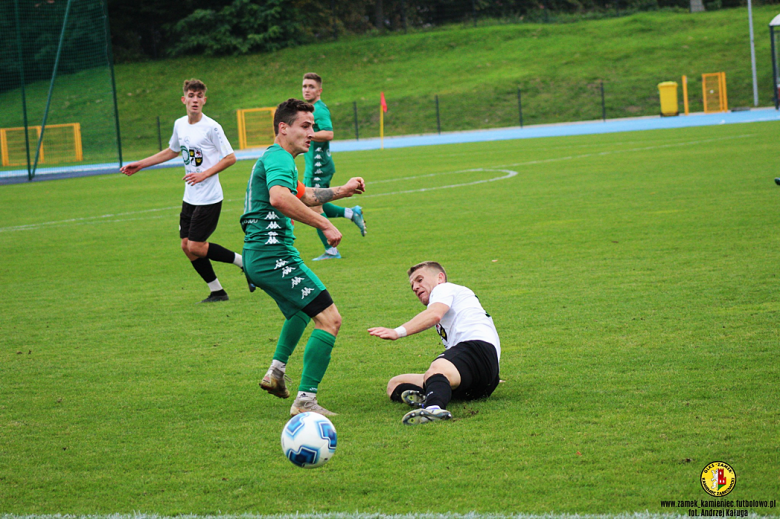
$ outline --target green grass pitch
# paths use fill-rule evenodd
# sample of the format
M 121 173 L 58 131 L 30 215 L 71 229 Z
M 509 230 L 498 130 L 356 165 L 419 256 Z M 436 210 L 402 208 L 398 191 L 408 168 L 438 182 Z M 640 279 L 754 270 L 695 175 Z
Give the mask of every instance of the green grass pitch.
M 707 500 L 698 479 L 710 461 L 725 461 L 735 468 L 738 483 L 729 500 L 772 500 L 780 495 L 778 348 L 780 224 L 776 122 L 673 130 L 335 154 L 339 177 L 365 176 L 369 192 L 351 202 L 364 206 L 369 232 L 363 239 L 348 220 L 336 222 L 344 234 L 341 262 L 310 263 L 321 249 L 313 229 L 297 227 L 299 251 L 330 289 L 344 320 L 319 400 L 337 413 L 338 449 L 332 461 L 317 471 L 298 470 L 281 455 L 279 437 L 291 404 L 263 393 L 257 385 L 270 360 L 282 319 L 272 300 L 260 292 L 249 294 L 238 268 L 219 263 L 214 267 L 232 299 L 225 304 L 197 305 L 208 292 L 179 249 L 177 227 L 182 191 L 181 168 L 0 187 L 0 330 L 0 514 L 128 514 L 132 517 L 184 514 L 329 514 L 333 517 L 360 517 L 364 514 L 527 514 L 687 514 L 687 508 L 662 508 L 661 500 Z M 399 423 L 405 408 L 386 399 L 385 384 L 393 374 L 423 371 L 441 347 L 433 330 L 392 343 L 369 337 L 370 326 L 398 326 L 423 308 L 409 289 L 405 271 L 411 264 L 431 258 L 445 264 L 452 281 L 474 289 L 502 335 L 502 383 L 490 400 L 451 404 L 455 421 L 414 428 Z M 243 237 L 238 224 L 251 163 L 242 161 L 221 175 L 226 199 L 219 228 L 211 240 L 238 251 Z M 299 380 L 303 348 L 291 358 L 288 373 Z M 753 507 L 750 513 L 777 516 L 777 508 Z

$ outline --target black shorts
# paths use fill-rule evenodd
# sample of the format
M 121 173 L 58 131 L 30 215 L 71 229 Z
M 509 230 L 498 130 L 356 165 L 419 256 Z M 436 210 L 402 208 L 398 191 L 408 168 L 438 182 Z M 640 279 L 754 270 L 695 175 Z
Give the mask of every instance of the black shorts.
M 489 397 L 499 384 L 499 362 L 496 348 L 492 344 L 482 341 L 476 340 L 461 342 L 445 351 L 436 358 L 443 358 L 451 362 L 458 370 L 461 377 L 461 384 L 453 390 L 452 395 L 453 400 L 471 400 Z
M 219 219 L 221 211 L 222 201 L 213 204 L 205 205 L 192 205 L 183 201 L 180 217 L 179 231 L 181 239 L 187 238 L 189 241 L 198 242 L 206 242 L 210 236 L 216 229 Z

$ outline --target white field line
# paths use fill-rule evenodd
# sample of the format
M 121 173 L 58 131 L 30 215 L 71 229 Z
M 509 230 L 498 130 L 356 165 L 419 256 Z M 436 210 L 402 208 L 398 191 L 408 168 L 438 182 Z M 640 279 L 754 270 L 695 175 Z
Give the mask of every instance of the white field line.
M 550 513 L 542 515 L 522 514 L 484 514 L 472 512 L 466 514 L 444 513 L 420 513 L 398 514 L 364 513 L 298 513 L 274 515 L 257 515 L 249 514 L 233 515 L 229 514 L 219 515 L 204 515 L 184 514 L 175 516 L 175 519 L 672 519 L 687 517 L 679 514 L 633 513 L 593 515 L 567 514 L 558 514 Z M 136 512 L 131 514 L 79 515 L 62 514 L 44 515 L 20 515 L 4 514 L 0 515 L 0 519 L 174 519 L 170 516 Z
M 35 230 L 45 226 L 54 226 L 72 224 L 76 224 L 95 223 L 101 221 L 108 221 L 112 222 L 121 221 L 120 217 L 127 216 L 133 216 L 148 213 L 173 210 L 174 209 L 180 210 L 181 206 L 168 207 L 112 214 L 107 214 L 88 217 L 75 218 L 71 219 L 16 226 L 4 227 L 0 227 L 0 232 L 5 232 L 29 230 Z M 160 218 L 161 216 L 146 218 L 131 218 L 134 220 Z
M 538 514 L 486 514 L 473 512 L 464 514 L 446 513 L 418 513 L 398 514 L 364 513 L 355 512 L 351 513 L 295 513 L 275 515 L 244 514 L 238 515 L 233 514 L 205 515 L 184 514 L 173 517 L 155 514 L 137 512 L 130 514 L 83 515 L 60 514 L 44 515 L 26 515 L 0 514 L 0 519 L 683 519 L 688 515 L 670 513 L 666 514 L 646 512 L 607 514 L 558 514 L 554 513 Z M 769 518 L 776 516 L 758 515 L 752 512 L 748 515 L 749 519 Z
M 426 188 L 396 191 L 384 193 L 362 195 L 361 198 L 366 198 L 425 192 L 435 190 L 462 187 L 512 178 L 519 172 L 500 168 L 523 166 L 531 166 L 535 165 L 619 154 L 696 145 L 705 143 L 754 137 L 754 133 L 741 135 L 674 143 L 592 153 L 514 163 L 497 166 L 493 168 L 478 168 L 405 177 L 369 182 L 368 186 L 384 183 L 404 181 L 438 176 L 472 172 L 505 172 L 503 176 L 471 182 Z M 102 215 L 16 226 L 0 227 L 0 233 L 7 232 L 30 230 L 36 230 L 42 227 L 107 222 L 124 221 L 123 216 L 133 216 L 153 212 L 179 210 L 180 206 Z M 136 220 L 151 219 L 160 217 L 132 218 Z M 237 200 L 226 200 L 229 204 Z

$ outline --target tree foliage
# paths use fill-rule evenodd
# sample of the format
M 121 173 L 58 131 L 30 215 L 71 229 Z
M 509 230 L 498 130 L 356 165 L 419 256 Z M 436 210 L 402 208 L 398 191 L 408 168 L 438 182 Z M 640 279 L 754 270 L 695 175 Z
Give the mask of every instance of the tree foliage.
M 236 0 L 217 11 L 210 9 L 199 9 L 176 23 L 173 27 L 174 43 L 168 52 L 172 55 L 181 55 L 191 53 L 207 55 L 244 54 L 251 52 L 272 52 L 301 42 L 300 26 L 295 11 L 285 7 L 285 0 L 267 0 L 261 3 L 254 0 Z

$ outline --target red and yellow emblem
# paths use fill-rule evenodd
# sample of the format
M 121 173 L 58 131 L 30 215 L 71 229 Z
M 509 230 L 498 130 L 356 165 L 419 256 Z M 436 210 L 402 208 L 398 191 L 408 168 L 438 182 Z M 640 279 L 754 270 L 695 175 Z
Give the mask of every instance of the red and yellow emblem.
M 716 497 L 726 496 L 734 489 L 736 482 L 736 474 L 733 468 L 725 462 L 716 461 L 708 464 L 703 470 L 701 474 L 701 487 L 710 495 Z

